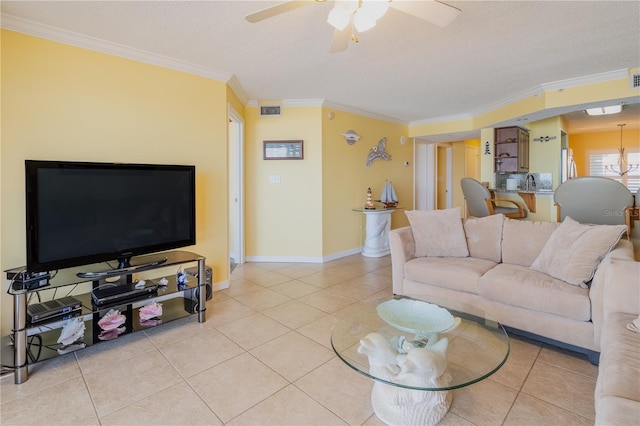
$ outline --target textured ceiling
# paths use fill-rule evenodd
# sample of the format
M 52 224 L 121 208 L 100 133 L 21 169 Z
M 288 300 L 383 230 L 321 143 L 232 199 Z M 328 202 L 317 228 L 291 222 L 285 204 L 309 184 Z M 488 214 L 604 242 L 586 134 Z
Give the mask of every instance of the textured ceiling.
M 325 22 L 333 2 L 314 3 L 255 24 L 248 23 L 243 16 L 280 1 L 6 1 L 1 2 L 3 18 L 19 18 L 187 63 L 225 78 L 235 77 L 246 100 L 322 100 L 406 123 L 414 123 L 483 112 L 488 108 L 550 83 L 640 66 L 640 1 L 447 1 L 463 11 L 449 27 L 441 28 L 395 10 L 390 10 L 373 29 L 359 35 L 360 42 L 339 53 L 328 53 L 333 29 Z M 636 114 L 629 119 L 640 121 L 637 108 L 628 108 Z

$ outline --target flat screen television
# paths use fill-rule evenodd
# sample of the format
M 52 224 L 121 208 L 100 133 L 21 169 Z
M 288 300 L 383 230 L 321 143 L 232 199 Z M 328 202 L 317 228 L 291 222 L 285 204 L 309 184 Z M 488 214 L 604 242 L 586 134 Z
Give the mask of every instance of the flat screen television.
M 44 272 L 90 264 L 118 260 L 118 269 L 128 268 L 131 257 L 183 247 L 195 244 L 195 165 L 136 164 L 26 160 L 26 226 L 27 272 Z

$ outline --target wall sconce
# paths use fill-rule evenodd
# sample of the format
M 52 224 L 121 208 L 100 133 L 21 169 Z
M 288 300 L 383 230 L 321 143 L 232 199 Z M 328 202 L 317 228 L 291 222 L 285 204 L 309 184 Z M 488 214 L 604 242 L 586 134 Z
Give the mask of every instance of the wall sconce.
M 487 140 L 485 143 L 484 150 L 484 155 L 491 155 L 490 144 Z

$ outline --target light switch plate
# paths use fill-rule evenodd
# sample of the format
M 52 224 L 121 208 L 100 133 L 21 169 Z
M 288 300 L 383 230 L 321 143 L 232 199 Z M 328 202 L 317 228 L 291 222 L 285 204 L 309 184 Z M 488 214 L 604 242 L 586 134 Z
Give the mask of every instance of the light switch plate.
M 281 179 L 279 175 L 270 175 L 269 178 L 269 182 L 272 183 L 280 183 L 281 181 Z

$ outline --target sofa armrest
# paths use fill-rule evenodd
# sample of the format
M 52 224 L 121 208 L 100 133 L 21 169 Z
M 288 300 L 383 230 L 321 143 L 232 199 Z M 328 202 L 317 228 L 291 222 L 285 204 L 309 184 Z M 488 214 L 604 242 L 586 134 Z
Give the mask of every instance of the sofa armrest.
M 616 259 L 612 259 L 606 269 L 605 279 L 606 285 L 604 295 L 604 312 L 605 318 L 608 313 L 616 312 L 636 315 L 640 315 L 640 262 Z
M 393 294 L 404 294 L 404 287 L 403 283 L 404 277 L 404 264 L 415 257 L 415 244 L 413 234 L 410 226 L 390 230 L 389 239 L 392 267 Z
M 611 298 L 607 306 L 615 306 L 614 298 L 624 297 L 625 292 L 633 291 L 628 286 L 639 285 L 637 271 L 635 278 L 630 279 L 622 279 L 625 273 L 626 267 L 617 272 L 620 263 L 625 264 L 635 264 L 633 246 L 631 242 L 627 240 L 620 240 L 614 249 L 603 259 L 598 268 L 591 283 L 589 295 L 591 303 L 591 315 L 594 326 L 594 336 L 596 347 L 600 348 L 600 339 L 605 313 L 605 299 Z

